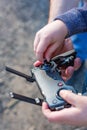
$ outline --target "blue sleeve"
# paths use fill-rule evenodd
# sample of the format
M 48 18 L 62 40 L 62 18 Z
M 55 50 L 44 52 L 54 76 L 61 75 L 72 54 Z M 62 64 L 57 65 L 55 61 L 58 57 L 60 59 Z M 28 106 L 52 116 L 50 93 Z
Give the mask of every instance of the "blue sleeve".
M 72 9 L 61 15 L 55 18 L 55 20 L 59 19 L 59 20 L 63 21 L 66 25 L 68 29 L 68 37 L 74 34 L 80 33 L 83 32 L 87 32 L 87 9 L 79 8 L 75 8 L 73 9 Z

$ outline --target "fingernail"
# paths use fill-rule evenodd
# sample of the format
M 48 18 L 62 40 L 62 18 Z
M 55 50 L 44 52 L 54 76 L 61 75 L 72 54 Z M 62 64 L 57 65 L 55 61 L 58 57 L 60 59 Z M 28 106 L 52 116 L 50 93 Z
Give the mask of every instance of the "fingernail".
M 59 95 L 64 95 L 65 94 L 67 90 L 61 90 L 59 93 Z
M 72 90 L 61 90 L 59 94 L 62 96 L 68 93 L 72 93 Z

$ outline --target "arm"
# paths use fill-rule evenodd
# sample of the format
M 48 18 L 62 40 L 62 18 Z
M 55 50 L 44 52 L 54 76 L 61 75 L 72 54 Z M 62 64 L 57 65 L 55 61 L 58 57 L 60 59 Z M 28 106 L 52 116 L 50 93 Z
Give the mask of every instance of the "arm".
M 49 22 L 53 21 L 53 20 L 56 16 L 61 14 L 69 10 L 74 7 L 77 7 L 79 0 L 71 0 L 73 1 L 67 0 L 50 0 L 49 13 L 48 23 Z M 66 4 L 67 3 L 69 4 Z
M 72 9 L 67 12 L 66 12 L 63 14 L 57 17 L 55 20 L 60 20 L 66 24 L 68 31 L 68 37 L 74 34 L 82 32 L 87 32 L 87 8 L 85 8 L 85 6 L 82 8 L 76 8 Z
M 65 38 L 67 35 L 70 36 L 76 33 L 84 32 L 87 31 L 87 10 L 85 9 L 73 9 L 69 11 L 64 14 L 61 15 L 57 17 L 55 21 L 48 24 L 40 30 L 37 32 L 34 42 L 34 50 L 38 59 L 38 60 L 43 61 L 45 57 L 48 61 L 49 61 L 53 54 L 57 51 L 58 51 L 62 50 L 65 45 L 64 42 Z
M 66 0 L 50 0 L 50 3 L 49 16 L 48 22 L 50 23 L 54 18 L 63 14 L 65 15 L 66 14 L 66 21 L 68 17 L 69 17 L 70 21 L 73 22 L 74 21 L 75 24 L 72 25 L 76 25 L 71 27 L 74 28 L 78 27 L 79 24 L 79 26 L 79 30 L 78 29 L 73 31 L 75 32 L 73 33 L 78 33 L 80 31 L 82 32 L 86 31 L 81 29 L 83 28 L 80 29 L 80 27 L 81 25 L 82 28 L 82 26 L 79 22 L 80 19 L 81 21 L 81 24 L 84 23 L 83 22 L 80 17 L 82 17 L 79 15 L 84 15 L 84 11 L 82 14 L 82 11 L 78 9 L 79 10 L 74 10 L 76 9 L 72 10 L 72 11 L 69 15 L 71 15 L 73 19 L 73 20 L 68 15 L 68 13 L 65 13 L 67 11 L 73 8 L 73 7 L 77 7 L 80 0 L 72 0 L 74 1 Z M 87 9 L 87 0 L 84 0 L 84 7 L 86 7 Z M 86 13 L 84 18 L 87 17 Z M 62 19 L 62 18 L 60 20 L 64 21 Z M 76 12 L 77 15 L 75 15 Z M 65 19 L 64 22 L 66 22 Z M 68 3 L 70 4 L 65 4 Z M 72 32 L 71 35 L 73 34 Z M 78 21 L 78 17 L 79 19 Z M 69 25 L 68 23 L 67 25 Z M 84 25 L 85 26 L 84 24 L 83 27 Z

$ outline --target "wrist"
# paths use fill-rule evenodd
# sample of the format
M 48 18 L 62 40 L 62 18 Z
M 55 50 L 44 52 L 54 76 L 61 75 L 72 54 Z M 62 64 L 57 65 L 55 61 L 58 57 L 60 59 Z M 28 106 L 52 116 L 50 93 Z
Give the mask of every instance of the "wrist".
M 67 37 L 68 33 L 68 29 L 66 25 L 63 21 L 59 20 L 54 21 L 57 23 L 56 29 L 57 27 L 58 29 L 58 30 L 62 37 L 63 38 L 65 39 Z

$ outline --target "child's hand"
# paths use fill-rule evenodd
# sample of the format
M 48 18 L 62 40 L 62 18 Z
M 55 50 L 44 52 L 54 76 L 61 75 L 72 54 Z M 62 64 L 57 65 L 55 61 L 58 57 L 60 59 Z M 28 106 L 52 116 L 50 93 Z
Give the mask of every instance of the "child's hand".
M 66 36 L 68 32 L 66 25 L 61 21 L 59 20 L 57 20 L 49 24 L 44 27 L 39 31 L 37 32 L 34 42 L 34 49 L 36 56 L 39 61 L 43 61 L 45 57 L 45 60 L 46 58 L 48 62 L 52 56 L 53 56 L 56 51 L 58 51 L 62 50 L 62 49 L 64 45 L 64 41 Z
M 68 67 L 64 70 L 60 72 L 62 72 L 61 75 L 64 81 L 66 81 L 71 78 L 74 72 L 75 71 L 79 69 L 81 65 L 81 61 L 80 58 L 76 58 L 74 61 L 74 66 L 73 67 L 71 66 Z M 42 64 L 42 62 L 38 61 L 37 60 L 34 64 L 34 66 L 38 67 L 38 66 Z
M 74 66 L 72 66 L 74 67 L 70 66 L 67 68 L 65 69 L 67 70 L 60 71 L 63 73 L 61 75 L 63 79 L 63 80 L 67 81 L 66 80 L 70 79 L 73 74 L 73 72 L 79 69 L 81 65 L 81 61 L 80 58 L 76 58 L 74 61 Z M 64 44 L 62 48 L 62 50 L 56 50 L 55 53 L 50 57 L 53 57 L 57 55 L 68 51 L 73 49 L 73 45 L 70 38 L 68 39 L 66 39 Z M 34 64 L 34 66 L 38 66 L 42 64 L 42 62 L 40 61 L 36 61 Z
M 60 93 L 61 97 L 73 106 L 69 107 L 71 108 L 65 108 L 59 111 L 51 111 L 48 107 L 46 103 L 43 103 L 42 107 L 42 111 L 45 116 L 49 121 L 62 124 L 74 125 L 79 126 L 87 126 L 87 97 L 85 96 L 83 96 L 77 95 L 73 93 L 66 90 L 62 90 Z

